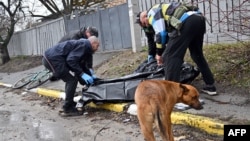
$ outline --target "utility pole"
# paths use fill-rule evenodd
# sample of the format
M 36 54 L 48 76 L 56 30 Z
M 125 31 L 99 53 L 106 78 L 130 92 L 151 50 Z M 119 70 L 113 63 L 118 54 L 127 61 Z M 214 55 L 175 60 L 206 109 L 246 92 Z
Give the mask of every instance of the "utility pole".
M 131 36 L 132 46 L 132 51 L 135 52 L 141 51 L 142 47 L 141 38 L 141 28 L 140 26 L 135 24 L 136 18 L 136 14 L 140 12 L 139 9 L 139 0 L 128 0 L 129 17 L 130 23 Z

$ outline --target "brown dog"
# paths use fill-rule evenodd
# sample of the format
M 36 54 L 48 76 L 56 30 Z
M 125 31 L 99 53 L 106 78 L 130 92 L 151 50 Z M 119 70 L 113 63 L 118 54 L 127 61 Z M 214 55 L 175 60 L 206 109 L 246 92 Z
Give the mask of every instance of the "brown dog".
M 137 106 L 137 115 L 140 125 L 143 134 L 146 141 L 156 141 L 153 132 L 153 123 L 155 123 L 159 131 L 163 141 L 174 141 L 171 124 L 171 113 L 175 104 L 181 102 L 188 105 L 193 108 L 197 109 L 201 109 L 203 108 L 199 100 L 199 94 L 196 88 L 190 85 L 177 83 L 175 82 L 163 80 L 145 80 L 140 83 L 137 88 L 135 92 L 135 102 Z

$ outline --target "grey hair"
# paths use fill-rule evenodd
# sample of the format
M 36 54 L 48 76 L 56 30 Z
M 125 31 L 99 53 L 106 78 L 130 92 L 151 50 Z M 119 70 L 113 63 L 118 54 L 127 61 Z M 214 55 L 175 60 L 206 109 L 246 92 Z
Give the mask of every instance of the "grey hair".
M 99 42 L 99 39 L 95 36 L 91 36 L 87 39 L 91 42 Z

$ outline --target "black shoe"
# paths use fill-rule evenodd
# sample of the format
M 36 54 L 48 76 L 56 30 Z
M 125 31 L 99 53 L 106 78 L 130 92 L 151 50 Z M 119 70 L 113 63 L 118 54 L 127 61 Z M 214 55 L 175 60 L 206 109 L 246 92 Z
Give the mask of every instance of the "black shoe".
M 217 95 L 216 88 L 215 86 L 207 86 L 203 88 L 202 91 L 203 92 L 211 96 Z
M 79 111 L 75 108 L 73 108 L 69 110 L 61 110 L 59 111 L 59 115 L 63 117 L 75 116 L 79 116 L 83 114 L 83 112 L 81 111 Z

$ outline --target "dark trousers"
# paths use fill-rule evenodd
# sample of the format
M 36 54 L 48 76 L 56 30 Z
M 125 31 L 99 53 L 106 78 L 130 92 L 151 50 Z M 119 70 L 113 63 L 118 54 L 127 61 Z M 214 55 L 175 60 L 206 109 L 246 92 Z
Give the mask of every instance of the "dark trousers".
M 203 54 L 203 41 L 204 35 L 206 28 L 205 23 L 205 19 L 203 16 L 197 15 L 191 15 L 183 24 L 183 25 L 180 31 L 180 35 L 175 35 L 177 36 L 170 37 L 167 45 L 162 56 L 163 56 L 165 73 L 165 79 L 167 80 L 179 82 L 180 80 L 180 71 L 187 48 L 189 49 L 192 60 L 196 63 L 201 72 L 203 79 L 206 84 L 210 85 L 214 84 L 214 80 L 213 75 Z
M 156 53 L 156 42 L 155 44 L 154 39 L 151 39 L 152 38 L 154 37 L 147 37 L 150 38 L 149 40 L 148 38 L 148 55 L 152 55 L 155 59 Z M 153 34 L 152 36 L 154 36 Z
M 67 70 L 65 73 L 59 76 L 56 76 L 61 79 L 65 82 L 65 91 L 66 97 L 64 102 L 63 109 L 66 110 L 66 111 L 71 109 L 76 106 L 76 103 L 73 101 L 74 97 L 78 82 L 78 79 L 69 72 Z M 43 65 L 48 69 L 51 70 L 54 70 L 50 67 L 52 67 L 44 57 L 42 60 Z
M 78 81 L 77 78 L 68 72 L 69 73 L 66 73 L 60 77 L 65 83 L 65 92 L 66 96 L 65 101 L 63 107 L 64 110 L 68 110 L 76 106 L 76 103 L 73 101 L 75 93 L 77 86 Z

